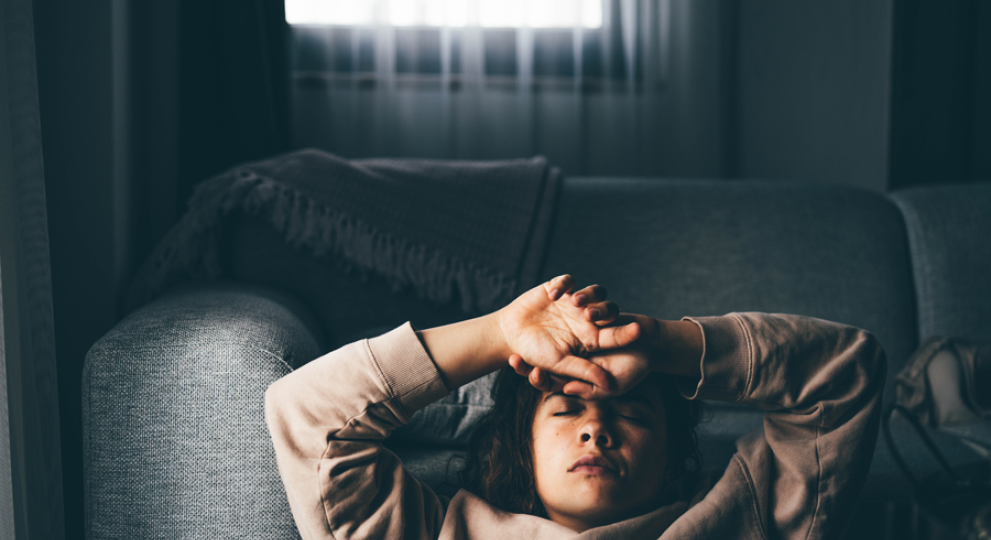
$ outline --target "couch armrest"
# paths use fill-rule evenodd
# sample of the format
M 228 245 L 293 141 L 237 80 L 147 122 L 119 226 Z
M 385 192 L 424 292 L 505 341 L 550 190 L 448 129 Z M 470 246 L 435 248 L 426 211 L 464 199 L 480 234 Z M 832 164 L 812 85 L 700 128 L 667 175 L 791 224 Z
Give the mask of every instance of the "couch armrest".
M 83 458 L 86 538 L 298 538 L 275 460 L 274 449 L 264 421 L 264 393 L 269 384 L 321 353 L 320 342 L 300 305 L 271 292 L 241 286 L 221 285 L 173 293 L 129 315 L 90 349 L 85 361 L 82 379 Z

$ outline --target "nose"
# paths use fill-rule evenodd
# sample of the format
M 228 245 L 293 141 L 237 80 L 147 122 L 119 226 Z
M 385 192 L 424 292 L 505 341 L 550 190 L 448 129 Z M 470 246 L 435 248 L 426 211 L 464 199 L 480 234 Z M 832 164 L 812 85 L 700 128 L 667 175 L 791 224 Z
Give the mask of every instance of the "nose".
M 595 446 L 608 448 L 614 446 L 617 441 L 609 421 L 601 411 L 590 411 L 586 416 L 585 421 L 579 431 L 579 439 L 582 444 L 594 444 Z

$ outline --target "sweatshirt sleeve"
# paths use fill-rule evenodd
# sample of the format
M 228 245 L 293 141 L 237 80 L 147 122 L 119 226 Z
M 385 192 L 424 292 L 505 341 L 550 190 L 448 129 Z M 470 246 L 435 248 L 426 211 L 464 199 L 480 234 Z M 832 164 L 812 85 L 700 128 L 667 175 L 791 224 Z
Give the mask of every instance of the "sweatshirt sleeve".
M 739 439 L 732 467 L 739 466 L 750 484 L 759 519 L 768 538 L 830 538 L 843 536 L 871 463 L 881 414 L 881 397 L 886 370 L 885 353 L 874 336 L 867 331 L 823 320 L 792 315 L 753 313 L 734 313 L 721 317 L 688 318 L 700 326 L 705 340 L 699 384 L 681 388 L 687 398 L 715 399 L 749 405 L 765 411 L 764 428 Z
M 432 491 L 404 469 L 398 458 L 381 444 L 394 429 L 408 422 L 411 415 L 418 409 L 448 394 L 437 370 L 409 323 L 379 337 L 352 343 L 307 364 L 272 384 L 265 394 L 265 417 L 273 440 L 278 465 L 296 524 L 303 539 L 410 538 L 437 538 L 443 521 L 444 503 Z

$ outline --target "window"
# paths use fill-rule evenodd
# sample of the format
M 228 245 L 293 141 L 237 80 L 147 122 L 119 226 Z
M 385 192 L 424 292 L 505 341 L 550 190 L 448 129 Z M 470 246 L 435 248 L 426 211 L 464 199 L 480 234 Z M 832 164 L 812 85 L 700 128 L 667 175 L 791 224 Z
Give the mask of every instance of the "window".
M 286 21 L 292 25 L 366 26 L 381 24 L 398 27 L 453 27 L 478 26 L 486 28 L 573 28 L 578 26 L 591 29 L 602 27 L 602 0 L 351 0 L 285 0 Z
M 293 145 L 322 148 L 346 157 L 401 156 L 443 159 L 497 159 L 542 154 L 570 174 L 656 174 L 662 162 L 660 133 L 674 125 L 659 114 L 672 102 L 663 85 L 669 0 L 285 0 L 286 18 L 291 26 L 293 83 Z
M 285 0 L 286 20 L 292 26 L 293 68 L 297 79 L 316 84 L 355 81 L 374 86 L 387 72 L 398 80 L 422 82 L 446 77 L 456 90 L 466 72 L 480 68 L 491 84 L 512 84 L 522 75 L 537 85 L 569 85 L 579 77 L 585 87 L 597 88 L 600 81 L 625 82 L 631 66 L 636 82 L 640 81 L 639 56 L 624 52 L 620 19 L 604 11 L 615 4 L 615 0 Z

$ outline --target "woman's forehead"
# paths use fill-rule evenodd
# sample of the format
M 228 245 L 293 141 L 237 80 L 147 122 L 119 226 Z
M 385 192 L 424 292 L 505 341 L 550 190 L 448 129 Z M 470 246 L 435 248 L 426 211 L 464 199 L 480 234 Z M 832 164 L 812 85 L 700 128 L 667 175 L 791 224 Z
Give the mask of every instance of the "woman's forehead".
M 619 396 L 609 397 L 598 401 L 610 403 L 623 403 L 640 402 L 648 405 L 653 408 L 658 409 L 663 406 L 663 399 L 661 395 L 660 387 L 653 378 L 647 378 L 641 382 L 629 391 Z M 566 394 L 560 392 L 542 392 L 540 403 L 545 403 L 556 397 L 573 400 L 586 401 L 579 396 Z

